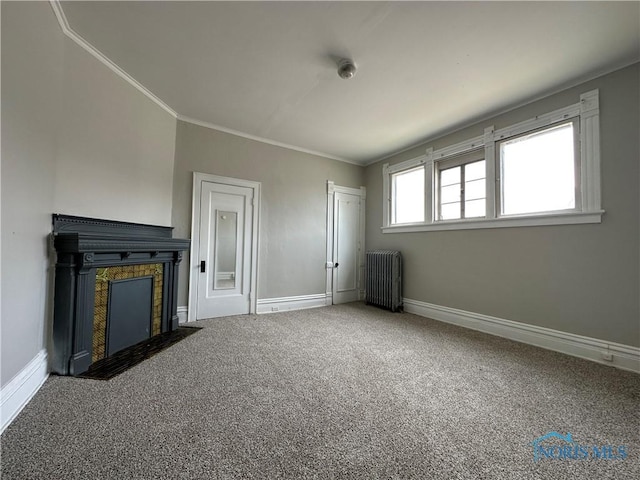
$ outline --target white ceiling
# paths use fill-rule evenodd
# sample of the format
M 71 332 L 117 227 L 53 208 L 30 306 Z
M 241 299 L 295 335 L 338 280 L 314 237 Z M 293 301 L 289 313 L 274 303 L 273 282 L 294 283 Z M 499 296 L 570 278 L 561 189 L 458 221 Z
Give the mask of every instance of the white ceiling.
M 274 2 L 73 2 L 62 3 L 70 28 L 183 117 L 263 139 L 357 163 L 365 164 L 466 124 L 640 59 L 640 3 L 636 2 Z M 340 57 L 352 57 L 359 69 L 351 81 L 338 78 L 336 64 Z

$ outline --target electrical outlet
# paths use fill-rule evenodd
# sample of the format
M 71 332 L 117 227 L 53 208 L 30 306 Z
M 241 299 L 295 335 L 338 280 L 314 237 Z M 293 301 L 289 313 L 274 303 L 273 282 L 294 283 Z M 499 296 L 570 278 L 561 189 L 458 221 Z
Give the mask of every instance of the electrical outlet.
M 606 361 L 613 361 L 613 354 L 608 351 L 602 351 L 601 354 L 601 358 Z

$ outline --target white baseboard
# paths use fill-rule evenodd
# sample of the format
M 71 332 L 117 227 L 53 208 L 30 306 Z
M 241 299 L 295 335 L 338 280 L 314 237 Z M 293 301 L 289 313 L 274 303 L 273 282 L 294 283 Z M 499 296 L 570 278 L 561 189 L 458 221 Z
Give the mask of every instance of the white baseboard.
M 184 323 L 188 321 L 188 307 L 186 306 L 178 306 L 177 309 L 177 314 L 179 323 Z
M 257 304 L 257 314 L 274 313 L 280 311 L 297 310 L 320 307 L 326 306 L 326 293 L 317 294 L 276 298 L 258 299 Z
M 332 304 L 332 296 L 324 294 L 315 294 L 311 295 L 307 295 L 287 297 L 260 299 L 257 300 L 257 314 L 274 313 L 280 311 L 297 310 L 320 307 L 326 306 Z M 179 323 L 183 323 L 188 322 L 188 306 L 178 306 L 177 313 L 179 319 Z
M 46 350 L 41 350 L 19 373 L 0 390 L 0 433 L 2 433 L 38 391 L 48 377 L 47 366 L 47 355 Z
M 640 373 L 640 348 L 606 341 L 512 321 L 457 309 L 404 298 L 404 308 L 406 312 L 502 337 L 600 363 L 635 372 Z

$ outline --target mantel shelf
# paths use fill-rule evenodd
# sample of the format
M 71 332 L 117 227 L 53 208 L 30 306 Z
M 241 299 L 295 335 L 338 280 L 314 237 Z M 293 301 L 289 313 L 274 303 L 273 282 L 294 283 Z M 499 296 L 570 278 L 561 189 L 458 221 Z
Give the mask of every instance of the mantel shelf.
M 101 234 L 65 233 L 59 233 L 54 235 L 54 244 L 55 248 L 58 253 L 85 253 L 89 252 L 96 253 L 109 253 L 126 251 L 131 252 L 151 252 L 184 251 L 189 248 L 190 242 L 188 239 L 180 239 L 156 237 L 132 237 L 111 235 L 107 236 Z

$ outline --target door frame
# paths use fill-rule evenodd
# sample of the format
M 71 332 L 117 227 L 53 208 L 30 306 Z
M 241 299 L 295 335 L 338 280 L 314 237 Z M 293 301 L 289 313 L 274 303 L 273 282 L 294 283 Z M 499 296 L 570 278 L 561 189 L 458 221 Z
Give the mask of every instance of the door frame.
M 187 321 L 191 322 L 196 320 L 198 293 L 197 283 L 200 277 L 199 273 L 200 227 L 202 182 L 207 182 L 233 186 L 249 188 L 253 190 L 253 207 L 250 279 L 250 314 L 255 314 L 257 310 L 257 275 L 259 248 L 259 225 L 261 198 L 261 183 L 252 181 L 197 172 L 193 172 L 191 235 L 191 244 L 189 262 L 189 292 Z
M 359 238 L 360 248 L 358 258 L 359 265 L 357 282 L 358 294 L 358 300 L 364 299 L 365 237 L 365 217 L 366 189 L 363 185 L 359 188 L 346 187 L 337 185 L 332 181 L 328 179 L 327 184 L 327 223 L 326 230 L 327 234 L 326 241 L 326 262 L 325 266 L 326 270 L 326 296 L 325 305 L 333 305 L 333 282 L 334 248 L 334 222 L 335 192 L 350 194 L 360 197 L 359 224 Z

